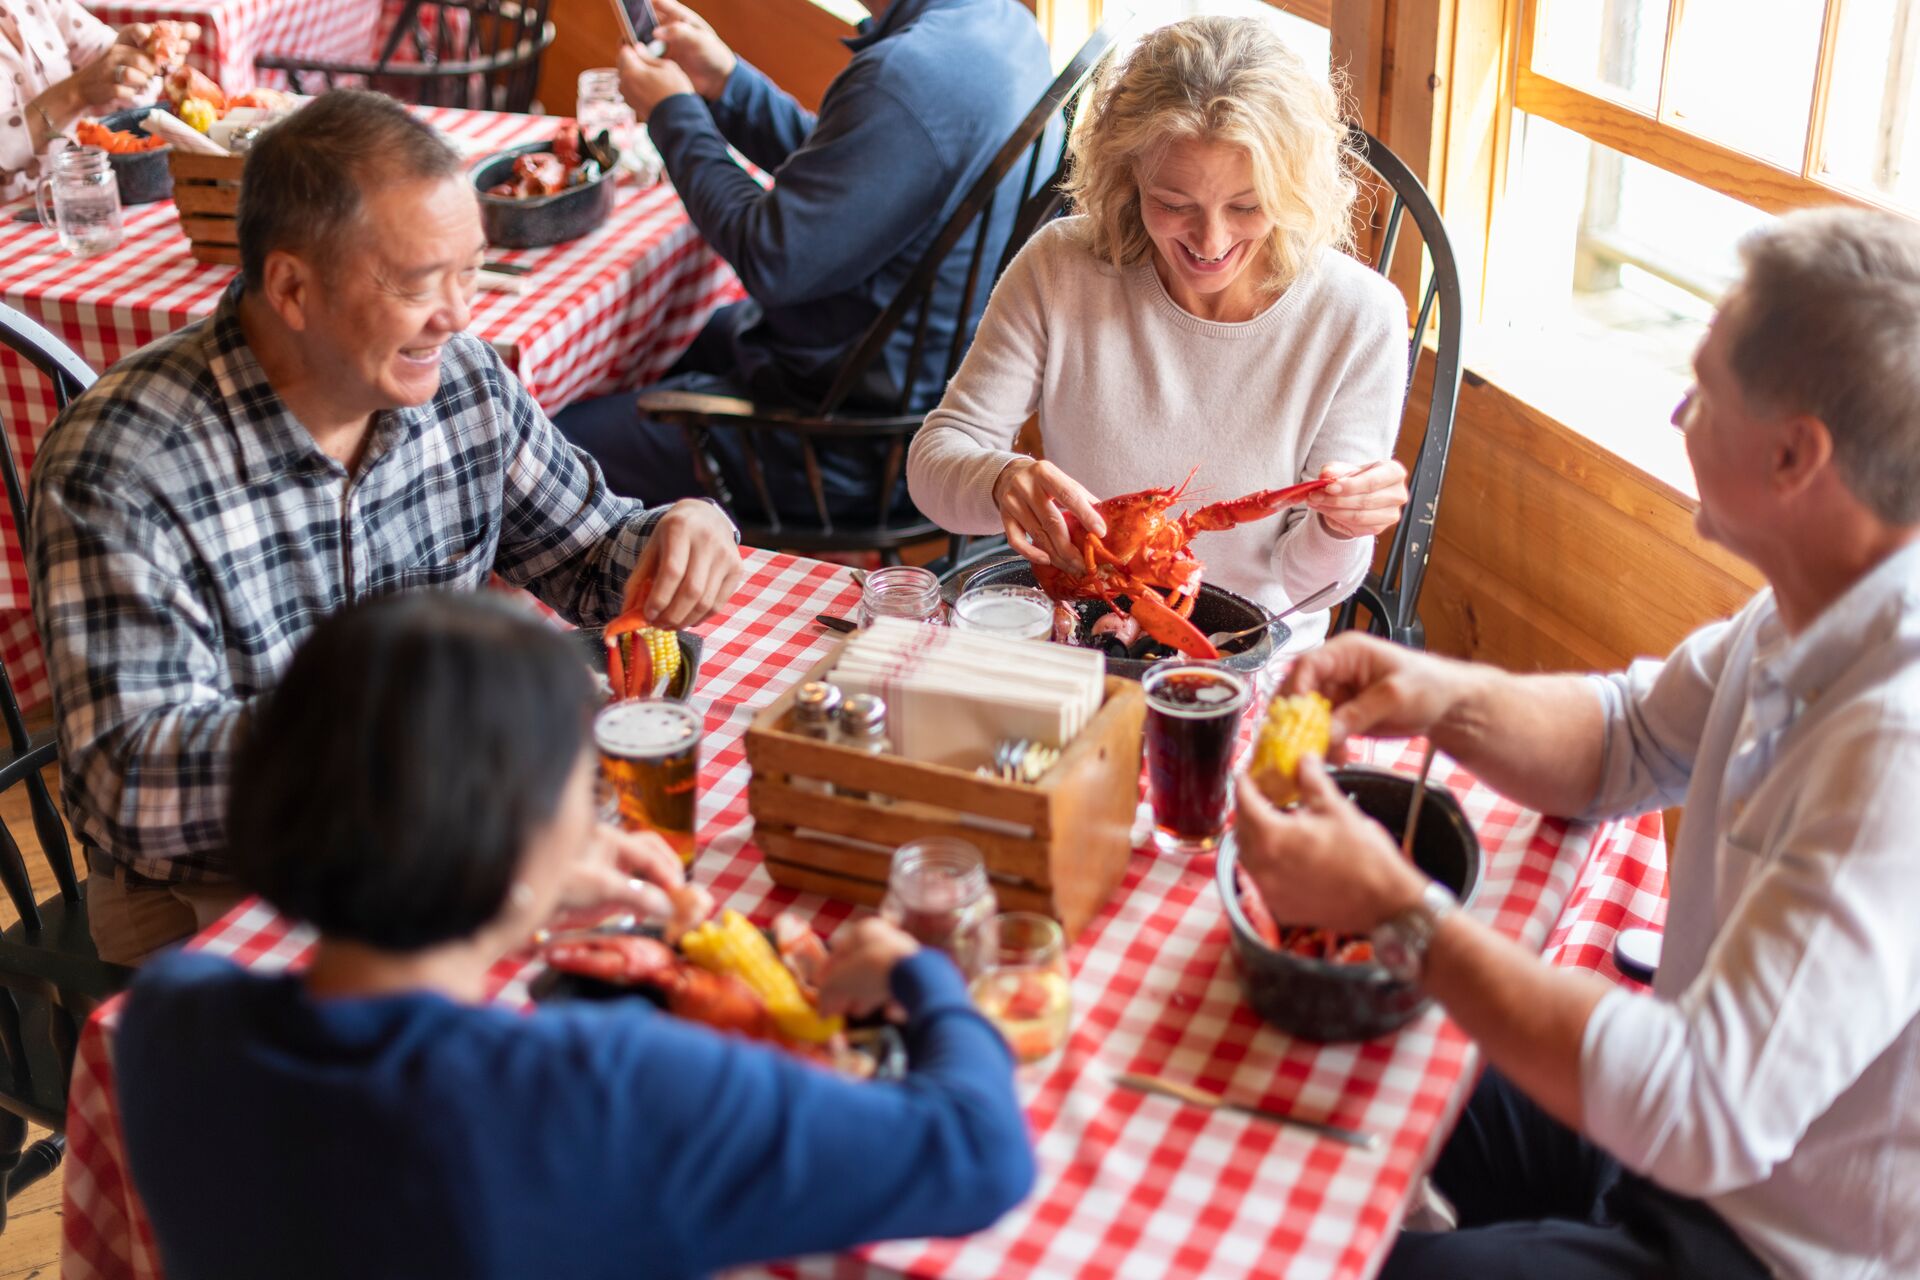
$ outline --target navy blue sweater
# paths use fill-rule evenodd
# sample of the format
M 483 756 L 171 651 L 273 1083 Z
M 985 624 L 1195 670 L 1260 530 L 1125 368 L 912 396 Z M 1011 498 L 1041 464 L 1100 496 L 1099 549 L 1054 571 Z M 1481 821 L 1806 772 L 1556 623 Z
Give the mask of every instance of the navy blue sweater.
M 759 399 L 805 407 L 822 397 L 841 358 L 894 296 L 977 176 L 1052 81 L 1047 50 L 1030 13 L 1014 0 L 898 0 L 847 42 L 855 56 L 825 93 L 817 119 L 742 60 L 713 104 L 682 94 L 657 104 L 648 129 L 699 233 L 738 273 L 752 299 L 715 317 L 734 353 L 732 375 Z M 912 409 L 930 410 L 944 391 L 944 361 L 972 238 L 949 255 L 941 273 Z M 890 410 L 904 378 L 913 335 L 907 324 L 894 337 L 883 364 L 853 396 L 854 406 Z M 1019 164 L 996 199 L 989 244 L 995 254 L 1004 242 L 1026 166 Z M 728 154 L 728 143 L 776 179 L 766 191 Z M 987 289 L 976 286 L 968 327 L 979 318 Z
M 122 1016 L 115 1067 L 132 1175 L 150 1215 L 169 1280 L 215 1277 L 684 1277 L 729 1265 L 895 1237 L 962 1234 L 984 1227 L 1027 1194 L 1034 1167 L 1003 1041 L 972 1008 L 956 970 L 940 955 L 924 952 L 896 966 L 891 990 L 908 1011 L 909 1076 L 900 1084 L 855 1084 L 777 1051 L 660 1015 L 643 1001 L 546 1007 L 527 1014 L 424 995 L 314 1000 L 297 977 L 253 975 L 221 959 L 176 952 L 141 971 Z

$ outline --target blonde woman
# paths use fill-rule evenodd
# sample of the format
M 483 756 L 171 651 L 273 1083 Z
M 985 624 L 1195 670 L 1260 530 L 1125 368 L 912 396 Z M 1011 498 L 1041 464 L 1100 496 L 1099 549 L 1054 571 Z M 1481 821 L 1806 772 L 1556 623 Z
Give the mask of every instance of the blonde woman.
M 1097 499 L 1179 481 L 1198 467 L 1191 493 L 1212 501 L 1325 476 L 1336 482 L 1280 517 L 1199 535 L 1193 544 L 1209 579 L 1277 610 L 1335 580 L 1351 590 L 1368 571 L 1374 535 L 1394 524 L 1406 499 L 1405 470 L 1390 458 L 1403 398 L 1408 320 L 1402 297 L 1377 273 L 1345 254 L 1356 189 L 1336 92 L 1256 19 L 1194 18 L 1153 31 L 1127 57 L 1102 68 L 1072 140 L 1069 192 L 1079 212 L 1036 233 L 995 289 L 967 359 L 913 443 L 907 472 L 914 502 L 943 527 L 966 534 L 1005 531 L 1012 546 L 1035 562 L 1079 571 L 1062 511 L 1101 533 Z M 1045 462 L 1011 452 L 1016 431 L 1037 411 Z M 1320 642 L 1328 614 L 1301 615 L 1289 650 Z

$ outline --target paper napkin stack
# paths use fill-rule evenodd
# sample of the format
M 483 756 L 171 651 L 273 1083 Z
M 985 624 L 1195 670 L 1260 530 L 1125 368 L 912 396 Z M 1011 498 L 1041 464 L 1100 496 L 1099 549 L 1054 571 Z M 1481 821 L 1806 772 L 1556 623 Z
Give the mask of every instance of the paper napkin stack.
M 889 734 L 896 755 L 970 770 L 990 759 L 996 744 L 1009 739 L 1029 739 L 1062 748 L 1098 712 L 1104 697 L 1105 659 L 1099 651 L 1028 640 L 1012 640 L 974 632 L 883 617 L 849 638 L 828 678 L 848 696 L 871 692 L 887 702 Z

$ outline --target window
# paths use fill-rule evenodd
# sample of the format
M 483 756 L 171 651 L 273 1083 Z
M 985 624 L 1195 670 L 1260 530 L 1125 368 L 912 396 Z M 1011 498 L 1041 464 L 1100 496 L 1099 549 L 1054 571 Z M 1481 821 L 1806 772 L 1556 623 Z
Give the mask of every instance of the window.
M 1920 0 L 1616 0 L 1522 0 L 1505 181 L 1488 233 L 1483 317 L 1470 358 L 1542 409 L 1631 455 L 1649 434 L 1672 434 L 1665 418 L 1690 377 L 1689 358 L 1737 264 L 1734 247 L 1740 236 L 1788 209 L 1846 201 L 1920 213 L 1920 138 L 1909 128 L 1920 61 Z

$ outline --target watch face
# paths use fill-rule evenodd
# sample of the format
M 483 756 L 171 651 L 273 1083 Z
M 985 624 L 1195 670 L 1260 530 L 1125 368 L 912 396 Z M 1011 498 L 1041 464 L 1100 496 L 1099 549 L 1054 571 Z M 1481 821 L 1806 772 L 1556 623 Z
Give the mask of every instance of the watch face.
M 1404 931 L 1390 921 L 1374 932 L 1373 941 L 1375 957 L 1393 978 L 1408 982 L 1418 976 L 1418 961 Z

